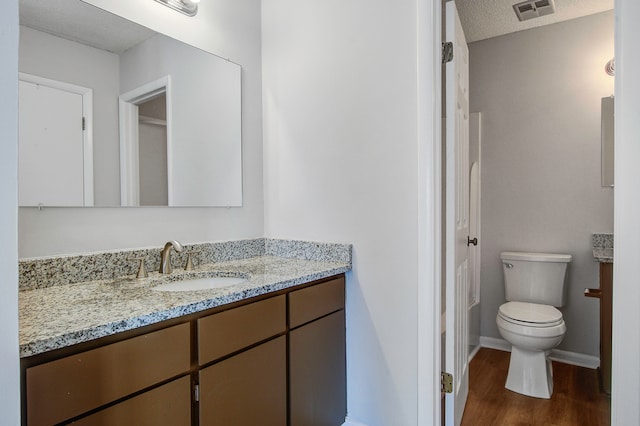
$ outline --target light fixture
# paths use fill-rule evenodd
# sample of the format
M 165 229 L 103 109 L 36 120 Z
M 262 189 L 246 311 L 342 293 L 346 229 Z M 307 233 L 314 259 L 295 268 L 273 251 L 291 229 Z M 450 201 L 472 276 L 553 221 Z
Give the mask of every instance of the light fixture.
M 608 75 L 613 76 L 615 76 L 615 58 L 613 58 L 607 62 L 605 66 L 605 71 Z
M 188 16 L 192 17 L 196 15 L 198 11 L 198 4 L 201 0 L 154 0 L 165 5 Z

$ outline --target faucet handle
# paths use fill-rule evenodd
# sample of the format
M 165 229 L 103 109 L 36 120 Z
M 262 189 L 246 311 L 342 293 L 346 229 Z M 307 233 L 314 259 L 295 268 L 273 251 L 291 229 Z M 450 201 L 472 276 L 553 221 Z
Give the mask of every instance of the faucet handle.
M 143 256 L 139 257 L 129 257 L 128 260 L 137 261 L 139 261 L 139 268 L 137 273 L 136 278 L 147 278 L 148 274 L 145 265 L 146 256 Z
M 192 260 L 192 255 L 195 254 L 199 253 L 203 250 L 192 250 L 188 252 L 187 253 L 187 260 L 184 268 L 186 272 L 187 271 L 190 271 L 194 269 L 194 266 Z

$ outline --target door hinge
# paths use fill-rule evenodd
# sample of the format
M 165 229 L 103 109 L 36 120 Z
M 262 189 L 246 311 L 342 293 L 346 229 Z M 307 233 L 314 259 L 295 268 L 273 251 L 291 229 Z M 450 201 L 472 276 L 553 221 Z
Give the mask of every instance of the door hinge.
M 86 121 L 85 117 L 82 117 L 82 130 L 85 131 L 86 129 Z
M 441 372 L 441 392 L 448 393 L 452 393 L 453 391 L 453 375 L 449 373 L 445 372 Z
M 195 402 L 199 402 L 199 386 L 200 385 L 196 384 L 194 386 L 194 400 Z
M 442 42 L 442 63 L 445 64 L 452 61 L 453 59 L 453 43 L 451 42 Z

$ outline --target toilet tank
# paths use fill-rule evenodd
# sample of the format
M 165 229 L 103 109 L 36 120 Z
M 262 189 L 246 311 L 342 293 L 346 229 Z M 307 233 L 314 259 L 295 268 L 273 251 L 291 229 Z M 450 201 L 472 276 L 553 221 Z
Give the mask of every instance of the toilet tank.
M 541 253 L 509 252 L 503 252 L 500 256 L 502 262 L 505 284 L 505 295 L 507 301 L 515 301 L 545 304 L 560 307 L 565 304 L 566 273 L 568 264 L 572 259 L 571 255 L 565 254 Z

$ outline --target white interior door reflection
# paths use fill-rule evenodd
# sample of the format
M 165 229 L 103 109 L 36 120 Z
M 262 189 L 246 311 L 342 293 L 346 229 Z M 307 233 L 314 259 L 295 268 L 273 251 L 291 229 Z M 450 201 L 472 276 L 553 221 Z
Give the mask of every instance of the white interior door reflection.
M 91 133 L 91 111 L 92 93 L 89 89 L 57 81 L 20 73 L 19 87 L 19 206 L 93 206 L 93 161 Z

